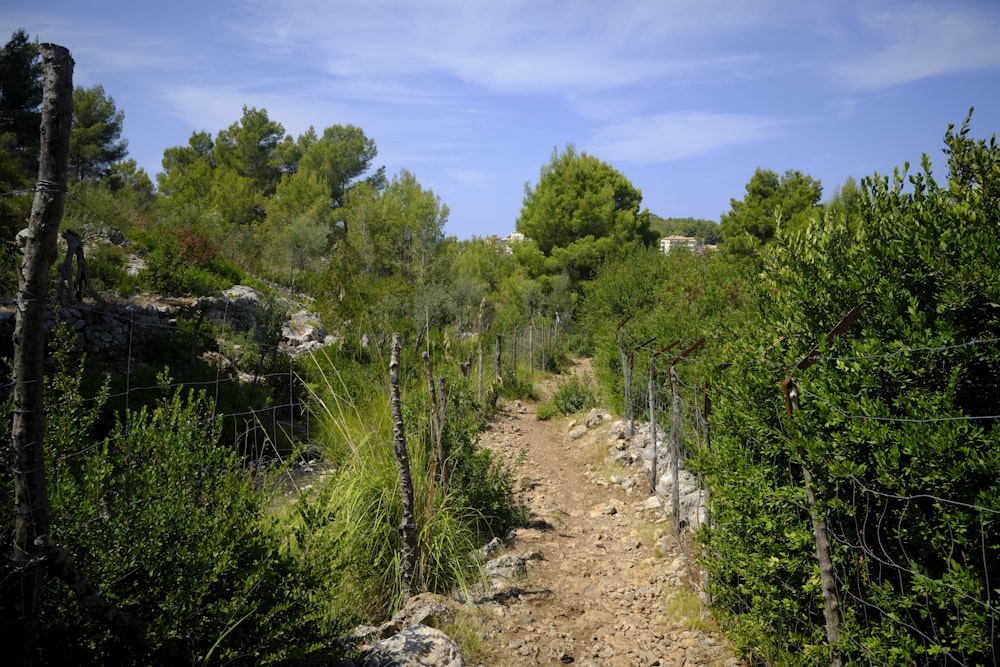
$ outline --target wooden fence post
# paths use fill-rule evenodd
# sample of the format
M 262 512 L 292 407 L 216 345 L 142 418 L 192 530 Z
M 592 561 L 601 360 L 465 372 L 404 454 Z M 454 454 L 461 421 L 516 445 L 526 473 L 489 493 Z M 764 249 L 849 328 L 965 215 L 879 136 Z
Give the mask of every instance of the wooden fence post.
M 496 334 L 495 339 L 495 377 L 498 384 L 502 381 L 502 334 Z
M 837 647 L 840 639 L 839 626 L 839 601 L 826 520 L 819 511 L 815 493 L 814 477 L 810 468 L 805 448 L 798 442 L 792 442 L 794 449 L 801 462 L 805 489 L 812 521 L 824 606 L 824 612 L 827 640 L 832 650 L 831 667 L 842 667 L 843 663 Z M 782 384 L 787 413 L 790 419 L 799 408 L 798 390 L 792 377 L 788 376 Z M 828 333 L 826 338 L 828 346 L 860 318 L 860 307 L 855 307 Z M 818 351 L 817 345 L 795 367 L 800 370 L 805 370 L 815 362 Z
M 623 375 L 623 412 L 622 416 L 626 429 L 626 437 L 630 437 L 634 434 L 631 430 L 631 394 L 630 390 L 631 380 L 628 362 L 624 344 L 621 337 L 621 330 L 631 317 L 629 316 L 620 321 L 616 328 L 615 335 L 619 353 L 619 357 Z
M 679 538 L 680 532 L 679 485 L 681 404 L 679 388 L 679 380 L 676 373 L 675 364 L 670 364 L 669 373 L 672 397 L 671 449 L 672 495 L 671 493 L 673 527 L 675 535 Z
M 13 603 L 15 634 L 23 641 L 24 659 L 29 657 L 46 578 L 44 543 L 50 531 L 50 515 L 44 453 L 45 426 L 44 395 L 45 316 L 48 297 L 49 273 L 57 254 L 57 236 L 64 209 L 68 167 L 69 143 L 72 121 L 73 61 L 67 48 L 52 44 L 40 44 L 43 73 L 40 164 L 19 277 L 14 335 L 12 432 L 15 524 L 12 559 L 18 591 Z
M 483 397 L 483 372 L 484 370 L 482 342 L 481 337 L 478 341 L 478 360 L 477 373 L 478 379 L 477 402 L 481 404 Z
M 400 527 L 401 543 L 400 566 L 401 589 L 406 598 L 412 596 L 417 556 L 417 533 L 414 498 L 414 490 L 409 460 L 401 403 L 399 377 L 399 360 L 401 345 L 401 334 L 393 333 L 389 368 L 390 374 L 390 404 L 393 422 L 394 438 L 394 452 L 399 470 L 402 501 L 402 514 Z
M 533 385 L 534 367 L 534 353 L 533 342 L 534 320 L 534 313 L 532 310 L 528 331 L 528 349 L 529 371 L 529 385 Z
M 650 427 L 652 446 L 652 459 L 650 477 L 651 492 L 655 493 L 657 484 L 658 451 L 657 442 L 657 425 L 655 412 L 656 408 L 655 397 L 655 360 L 657 356 L 671 349 L 677 345 L 680 341 L 676 341 L 652 354 L 649 361 L 649 374 L 647 391 L 648 395 L 648 404 L 650 416 Z

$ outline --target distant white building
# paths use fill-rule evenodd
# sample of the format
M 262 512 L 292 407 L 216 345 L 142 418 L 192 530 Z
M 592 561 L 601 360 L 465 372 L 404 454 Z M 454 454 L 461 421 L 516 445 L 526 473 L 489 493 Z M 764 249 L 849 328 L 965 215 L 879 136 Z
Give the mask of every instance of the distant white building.
M 510 255 L 513 253 L 512 244 L 518 242 L 525 240 L 526 236 L 522 233 L 514 231 L 507 237 L 500 237 L 493 235 L 486 237 L 486 241 L 491 244 L 503 246 L 506 255 Z
M 660 250 L 665 254 L 676 248 L 683 248 L 689 251 L 699 253 L 704 251 L 704 239 L 696 237 L 676 236 L 667 236 L 660 239 Z

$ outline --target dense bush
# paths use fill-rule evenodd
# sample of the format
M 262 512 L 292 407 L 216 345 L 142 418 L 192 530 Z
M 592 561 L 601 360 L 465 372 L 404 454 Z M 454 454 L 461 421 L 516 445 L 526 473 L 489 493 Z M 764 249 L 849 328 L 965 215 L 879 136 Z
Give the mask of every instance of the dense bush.
M 546 420 L 556 415 L 569 415 L 591 407 L 596 407 L 597 401 L 593 388 L 588 380 L 574 375 L 568 379 L 559 382 L 556 390 L 551 398 L 539 406 L 537 412 L 537 419 Z
M 999 414 L 1000 326 L 1000 150 L 994 141 L 973 141 L 966 126 L 946 134 L 947 184 L 938 183 L 925 156 L 920 173 L 865 179 L 858 209 L 831 216 L 796 234 L 779 233 L 777 244 L 765 252 L 756 294 L 757 316 L 746 320 L 743 337 L 728 349 L 733 366 L 717 374 L 712 448 L 698 462 L 711 489 L 714 525 L 702 535 L 716 603 L 726 614 L 731 636 L 762 660 L 810 665 L 837 649 L 847 661 L 886 664 L 990 664 L 995 628 L 1000 618 L 992 601 L 1000 571 L 998 528 L 1000 449 L 994 416 Z M 812 471 L 817 514 L 829 528 L 841 619 L 841 645 L 827 647 L 811 519 L 804 500 L 804 468 Z M 799 389 L 800 409 L 789 417 L 779 385 L 790 372 Z M 860 307 L 861 319 L 833 341 L 823 338 L 853 307 Z M 795 366 L 818 344 L 818 362 L 804 370 Z
M 100 243 L 92 247 L 87 254 L 86 259 L 89 275 L 96 290 L 103 293 L 112 293 L 122 296 L 126 296 L 131 293 L 133 286 L 133 279 L 128 275 L 126 254 L 122 249 L 107 243 Z
M 204 396 L 165 389 L 157 407 L 123 414 L 116 430 L 103 441 L 94 439 L 93 431 L 98 412 L 107 395 L 107 386 L 94 398 L 81 395 L 81 376 L 64 350 L 56 353 L 61 367 L 49 385 L 47 402 L 60 408 L 51 411 L 48 429 L 49 488 L 53 539 L 73 554 L 84 575 L 101 588 L 107 599 L 136 620 L 143 630 L 138 644 L 112 634 L 101 623 L 88 617 L 66 588 L 52 581 L 42 609 L 35 658 L 41 664 L 147 664 L 151 662 L 231 662 L 239 664 L 264 664 L 302 657 L 318 649 L 317 628 L 301 554 L 286 551 L 284 532 L 270 516 L 272 498 L 232 448 L 219 445 L 218 426 Z M 9 480 L 0 497 L 9 499 Z

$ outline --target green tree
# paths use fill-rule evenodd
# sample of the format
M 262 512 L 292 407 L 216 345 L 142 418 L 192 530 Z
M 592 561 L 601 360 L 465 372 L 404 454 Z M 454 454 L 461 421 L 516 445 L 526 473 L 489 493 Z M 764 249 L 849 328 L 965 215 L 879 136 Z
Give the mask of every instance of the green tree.
M 361 182 L 349 190 L 342 212 L 348 235 L 333 249 L 338 261 L 331 262 L 332 287 L 340 296 L 341 308 L 353 314 L 347 317 L 373 316 L 386 328 L 391 323 L 406 323 L 413 313 L 413 300 L 415 292 L 446 280 L 441 259 L 445 244 L 444 230 L 449 210 L 432 191 L 421 186 L 412 173 L 403 170 L 381 191 L 367 182 Z M 380 309 L 377 314 L 372 311 L 376 304 Z
M 76 87 L 73 94 L 73 126 L 71 134 L 69 162 L 71 175 L 79 182 L 86 179 L 100 180 L 110 173 L 112 164 L 127 156 L 127 141 L 121 136 L 124 119 L 124 112 L 116 108 L 114 100 L 105 93 L 103 86 L 97 85 L 89 88 Z
M 311 128 L 312 138 L 302 142 L 302 148 L 296 146 L 296 150 L 303 150 L 297 168 L 300 172 L 314 174 L 329 187 L 331 197 L 330 203 L 333 208 L 341 208 L 344 204 L 346 195 L 353 183 L 369 170 L 374 159 L 377 155 L 377 148 L 373 140 L 367 138 L 361 128 L 351 125 L 333 125 L 324 130 L 322 137 L 315 139 L 315 134 Z M 380 169 L 367 180 L 376 192 L 385 184 L 384 170 Z
M 42 94 L 42 77 L 40 55 L 37 41 L 33 42 L 23 30 L 17 30 L 0 51 L 0 191 L 8 192 L 29 187 L 36 177 L 38 168 L 40 113 Z M 0 197 L 0 240 L 9 240 L 24 225 L 30 210 L 31 197 L 25 195 L 17 197 Z
M 652 243 L 655 236 L 649 231 L 649 210 L 640 210 L 642 195 L 619 171 L 570 145 L 561 153 L 554 149 L 550 162 L 542 167 L 539 181 L 534 187 L 526 183 L 524 200 L 517 226 L 518 231 L 529 237 L 548 260 L 545 267 L 548 273 L 566 272 L 577 281 L 592 278 L 601 262 L 607 257 L 625 252 L 631 245 Z
M 214 142 L 209 132 L 192 132 L 187 145 L 166 148 L 161 162 L 162 171 L 157 174 L 158 190 L 170 203 L 172 207 L 178 208 L 187 205 L 196 206 L 208 196 L 211 190 L 212 173 L 217 164 L 214 152 Z
M 725 243 L 724 247 L 727 252 L 739 254 L 748 254 L 756 248 L 766 244 L 774 237 L 779 221 L 791 229 L 800 229 L 818 215 L 822 189 L 820 182 L 796 170 L 789 170 L 780 176 L 774 171 L 758 168 L 746 186 L 746 194 L 742 200 L 731 199 L 731 210 L 721 216 L 720 230 Z
M 864 193 L 854 177 L 848 177 L 844 184 L 836 188 L 831 198 L 824 206 L 824 217 L 839 220 L 845 220 L 852 229 L 856 229 L 863 215 L 862 207 L 864 200 Z
M 650 214 L 650 229 L 661 237 L 675 235 L 702 238 L 706 244 L 718 244 L 722 239 L 718 223 L 711 220 L 699 219 L 689 217 L 685 218 L 662 218 L 654 214 Z
M 269 195 L 274 192 L 282 172 L 282 161 L 278 153 L 278 147 L 283 143 L 284 129 L 281 124 L 268 118 L 267 110 L 244 106 L 242 118 L 225 130 L 219 132 L 214 145 L 215 157 L 218 165 L 227 167 L 235 171 L 240 177 L 249 179 L 254 191 Z

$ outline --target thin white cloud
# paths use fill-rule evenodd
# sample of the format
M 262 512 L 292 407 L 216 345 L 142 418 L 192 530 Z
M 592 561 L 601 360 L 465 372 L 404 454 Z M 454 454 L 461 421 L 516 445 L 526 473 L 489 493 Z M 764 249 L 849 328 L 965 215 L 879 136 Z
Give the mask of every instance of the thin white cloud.
M 753 54 L 757 47 L 741 48 L 733 37 L 765 25 L 787 21 L 795 12 L 768 12 L 768 3 L 750 8 L 732 0 L 661 2 L 657 0 L 637 0 L 624 4 L 570 1 L 540 3 L 524 0 L 484 3 L 461 0 L 429 0 L 417 3 L 388 0 L 344 1 L 330 4 L 319 0 L 290 0 L 280 5 L 262 1 L 250 4 L 232 29 L 280 57 L 294 54 L 338 78 L 411 78 L 424 85 L 421 76 L 436 76 L 499 93 L 560 93 L 622 86 L 655 79 L 687 78 L 724 73 L 733 61 Z
M 650 163 L 682 160 L 716 152 L 731 146 L 767 141 L 781 135 L 787 123 L 779 119 L 748 114 L 696 112 L 665 113 L 631 119 L 605 128 L 597 132 L 590 144 L 592 153 L 603 159 Z
M 1000 13 L 992 6 L 973 6 L 949 3 L 935 4 L 897 5 L 893 11 L 864 9 L 856 27 L 870 46 L 866 47 L 854 45 L 842 51 L 834 61 L 832 71 L 841 84 L 849 89 L 864 90 L 884 89 L 931 77 L 1000 68 Z

